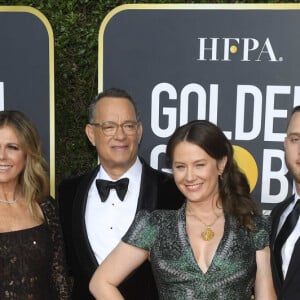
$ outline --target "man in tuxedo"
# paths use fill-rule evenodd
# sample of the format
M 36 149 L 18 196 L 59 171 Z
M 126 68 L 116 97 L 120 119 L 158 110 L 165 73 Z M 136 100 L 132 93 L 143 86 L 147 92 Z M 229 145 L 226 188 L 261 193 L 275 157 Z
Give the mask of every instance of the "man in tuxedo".
M 92 145 L 96 147 L 100 164 L 93 170 L 82 176 L 66 179 L 59 185 L 59 197 L 61 221 L 66 245 L 68 265 L 74 280 L 72 299 L 88 300 L 93 298 L 89 291 L 89 281 L 97 267 L 118 243 L 130 226 L 138 210 L 145 209 L 151 211 L 157 209 L 176 209 L 180 207 L 184 200 L 182 195 L 177 189 L 171 176 L 151 168 L 142 158 L 138 157 L 138 146 L 141 140 L 143 130 L 135 102 L 127 92 L 123 90 L 113 88 L 104 91 L 98 95 L 89 107 L 89 122 L 85 127 L 86 134 Z M 137 300 L 158 299 L 157 292 L 149 263 L 147 262 L 131 275 L 127 279 L 120 287 L 121 292 L 126 300 Z
M 284 141 L 285 155 L 285 159 L 288 169 L 294 180 L 295 194 L 275 206 L 271 213 L 272 219 L 271 246 L 272 250 L 271 261 L 272 271 L 274 284 L 277 294 L 279 300 L 300 300 L 300 222 L 299 218 L 300 208 L 300 201 L 297 202 L 300 197 L 300 106 L 296 106 L 293 110 L 288 123 L 287 131 L 287 135 Z

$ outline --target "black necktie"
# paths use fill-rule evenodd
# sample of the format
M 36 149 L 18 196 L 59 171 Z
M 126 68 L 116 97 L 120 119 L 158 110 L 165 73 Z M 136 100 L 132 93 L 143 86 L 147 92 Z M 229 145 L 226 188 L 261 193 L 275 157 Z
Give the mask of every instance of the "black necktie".
M 106 201 L 109 195 L 110 191 L 110 189 L 115 189 L 118 196 L 121 201 L 123 201 L 127 191 L 129 180 L 128 178 L 123 178 L 115 182 L 99 179 L 96 180 L 96 184 L 101 201 L 104 202 Z
M 283 225 L 276 238 L 274 245 L 274 253 L 277 266 L 277 268 L 281 277 L 281 279 L 283 279 L 282 268 L 282 260 L 281 251 L 282 247 L 289 236 L 292 232 L 298 221 L 299 216 L 300 212 L 300 199 L 298 199 L 293 209 L 287 217 Z

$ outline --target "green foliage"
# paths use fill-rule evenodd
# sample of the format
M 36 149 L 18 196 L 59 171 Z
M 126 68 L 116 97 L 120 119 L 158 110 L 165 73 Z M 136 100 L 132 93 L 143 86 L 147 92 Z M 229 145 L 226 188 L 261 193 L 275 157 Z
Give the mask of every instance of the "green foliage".
M 75 174 L 83 173 L 97 163 L 96 152 L 90 145 L 85 135 L 84 128 L 87 118 L 87 107 L 93 97 L 97 92 L 97 63 L 98 41 L 98 31 L 103 18 L 109 10 L 113 8 L 112 1 L 102 1 L 72 0 L 68 1 L 62 0 L 51 0 L 47 1 L 39 0 L 29 0 L 15 1 L 11 0 L 9 5 L 15 5 L 30 6 L 39 9 L 48 19 L 53 29 L 54 35 L 55 57 L 55 119 L 56 141 L 56 182 L 57 184 L 65 177 Z
M 103 18 L 114 8 L 122 4 L 137 3 L 226 3 L 246 2 L 250 3 L 269 2 L 279 2 L 278 0 L 270 1 L 230 1 L 216 0 L 210 1 L 204 0 L 200 1 L 164 0 L 130 1 L 101 0 L 10 0 L 0 0 L 0 5 L 14 5 L 31 6 L 41 11 L 48 19 L 53 28 L 55 45 L 55 85 L 56 163 L 56 185 L 65 177 L 85 172 L 96 164 L 97 160 L 95 151 L 86 138 L 84 131 L 84 127 L 87 120 L 87 108 L 91 100 L 97 93 L 97 74 L 98 32 Z M 291 1 L 279 1 L 283 2 L 293 2 Z

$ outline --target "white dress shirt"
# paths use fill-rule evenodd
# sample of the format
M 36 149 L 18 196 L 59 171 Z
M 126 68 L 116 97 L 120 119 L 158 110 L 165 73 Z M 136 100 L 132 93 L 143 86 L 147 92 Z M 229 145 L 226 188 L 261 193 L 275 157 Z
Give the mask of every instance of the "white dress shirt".
M 285 278 L 286 276 L 291 257 L 293 253 L 295 244 L 299 238 L 300 236 L 300 220 L 298 217 L 298 221 L 295 227 L 290 235 L 282 247 L 281 251 L 282 259 L 282 267 L 283 277 Z M 287 217 L 294 207 L 299 196 L 295 192 L 295 196 L 294 201 L 293 201 L 289 204 L 282 214 L 279 221 L 277 233 L 278 234 L 285 221 Z
M 96 179 L 101 179 L 114 181 L 109 176 L 101 166 L 98 173 L 89 190 L 85 214 L 85 222 L 89 241 L 99 265 L 120 241 L 123 235 L 125 234 L 132 223 L 136 213 L 140 188 L 142 168 L 142 165 L 138 157 L 135 164 L 124 174 L 118 179 L 125 178 L 129 178 L 128 190 L 123 201 L 119 199 L 115 190 L 116 189 L 111 189 L 108 197 L 105 202 L 101 202 L 96 185 Z

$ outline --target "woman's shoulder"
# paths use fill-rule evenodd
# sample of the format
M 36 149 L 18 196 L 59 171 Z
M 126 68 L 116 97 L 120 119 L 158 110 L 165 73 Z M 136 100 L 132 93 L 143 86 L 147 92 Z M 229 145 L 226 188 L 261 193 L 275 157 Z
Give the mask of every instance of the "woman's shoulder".
M 144 210 L 140 210 L 137 214 L 135 218 L 135 223 L 144 226 L 148 225 L 149 226 L 158 226 L 158 227 L 174 222 L 175 219 L 176 221 L 179 213 L 179 210 L 156 210 L 152 211 Z
M 56 200 L 50 196 L 48 196 L 41 201 L 40 206 L 43 213 L 45 219 L 48 224 L 58 224 L 59 222 L 58 204 L 57 200 Z
M 253 229 L 252 234 L 253 240 L 257 250 L 263 249 L 264 247 L 269 246 L 269 240 L 271 229 L 271 221 L 270 216 L 264 215 L 255 215 L 253 219 Z
M 158 209 L 160 210 L 155 210 L 150 213 L 150 215 L 154 218 L 164 218 L 174 216 L 178 214 L 178 210 L 170 210 Z
M 156 220 L 161 220 L 168 219 L 177 213 L 177 210 L 157 210 L 151 211 L 145 210 L 141 210 L 137 212 L 136 219 L 146 219 L 155 221 Z
M 168 228 L 174 230 L 174 223 L 179 212 L 175 210 L 156 210 L 151 212 L 147 210 L 140 210 L 136 215 L 134 221 L 127 232 L 122 239 L 125 243 L 131 244 L 144 249 L 150 250 L 155 241 L 163 236 L 162 232 L 165 233 Z
M 41 200 L 40 205 L 43 211 L 47 211 L 45 212 L 52 211 L 56 211 L 58 208 L 58 201 L 53 198 L 54 197 L 48 196 Z
M 255 231 L 263 229 L 263 230 L 267 230 L 269 232 L 271 228 L 271 217 L 268 215 L 255 215 L 253 218 L 253 227 Z

